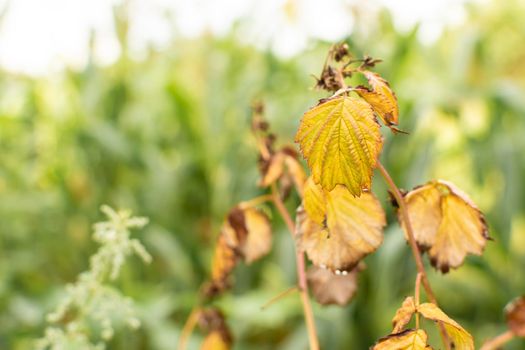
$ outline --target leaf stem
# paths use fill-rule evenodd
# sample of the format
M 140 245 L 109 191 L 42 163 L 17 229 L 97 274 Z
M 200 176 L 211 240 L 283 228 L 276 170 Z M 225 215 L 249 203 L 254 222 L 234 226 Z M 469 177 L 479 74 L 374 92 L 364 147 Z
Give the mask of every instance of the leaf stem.
M 309 299 L 305 268 L 304 253 L 300 248 L 296 247 L 296 264 L 298 279 L 298 285 L 303 308 L 304 315 L 308 333 L 310 348 L 312 350 L 319 350 L 319 343 L 317 335 L 316 327 L 312 309 Z M 282 217 L 294 241 L 295 241 L 295 225 L 290 215 L 283 202 L 276 185 L 272 184 L 271 188 L 273 197 L 273 201 L 278 211 Z
M 294 286 L 292 287 L 287 289 L 273 297 L 267 302 L 262 306 L 261 305 L 261 310 L 263 310 L 267 308 L 277 301 L 281 299 L 291 293 L 299 290 L 300 289 L 296 286 Z
M 407 235 L 408 239 L 416 264 L 417 269 L 421 276 L 421 280 L 427 296 L 430 301 L 438 307 L 438 303 L 430 284 L 426 273 L 422 257 L 414 237 L 414 234 L 406 204 L 403 196 L 388 172 L 378 160 L 377 166 L 383 177 L 390 188 L 395 199 L 397 201 L 404 225 L 402 225 Z M 441 337 L 446 349 L 450 350 L 451 348 L 450 340 L 442 322 L 439 322 L 439 328 Z
M 422 274 L 418 272 L 415 283 L 415 298 L 416 310 L 419 305 L 420 303 L 420 289 Z M 416 329 L 419 329 L 419 314 L 420 313 L 416 312 L 415 319 L 416 325 Z
M 254 207 L 266 202 L 271 201 L 273 201 L 273 195 L 271 194 L 266 194 L 254 198 L 250 200 L 241 202 L 238 205 L 239 208 L 244 209 Z
M 187 345 L 187 343 L 192 332 L 197 323 L 200 310 L 198 308 L 194 308 L 191 312 L 187 319 L 185 324 L 181 332 L 177 348 L 179 350 L 185 350 Z
M 507 330 L 507 331 L 493 338 L 486 341 L 480 349 L 481 350 L 493 350 L 498 349 L 503 345 L 514 338 L 514 334 L 511 330 Z

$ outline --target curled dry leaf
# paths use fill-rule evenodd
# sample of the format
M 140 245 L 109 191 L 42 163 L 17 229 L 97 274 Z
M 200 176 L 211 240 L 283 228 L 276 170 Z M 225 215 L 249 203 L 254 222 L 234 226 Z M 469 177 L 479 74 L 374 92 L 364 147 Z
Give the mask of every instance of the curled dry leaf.
M 220 292 L 229 287 L 229 283 L 228 278 L 235 267 L 237 263 L 237 256 L 234 250 L 229 246 L 225 237 L 222 234 L 218 239 L 215 249 L 212 261 L 212 267 L 211 276 L 212 280 L 210 284 L 205 287 L 205 295 L 211 296 L 219 294 Z
M 525 295 L 516 299 L 509 304 L 505 309 L 507 324 L 510 330 L 516 335 L 521 337 L 525 337 Z
M 441 180 L 436 180 L 416 188 L 405 195 L 408 210 L 414 232 L 414 237 L 421 248 L 428 251 L 432 265 L 446 274 L 450 268 L 457 268 L 463 263 L 467 254 L 481 255 L 489 237 L 486 223 L 483 215 L 480 211 L 465 194 L 451 183 Z M 399 217 L 401 223 L 403 218 Z
M 378 156 L 382 148 L 383 140 L 371 106 L 362 99 L 343 95 L 322 102 L 305 113 L 301 121 L 295 140 L 300 146 L 301 151 L 311 170 L 314 181 L 328 191 L 334 189 L 338 184 L 345 185 L 353 196 L 359 196 L 365 189 L 369 189 L 371 184 L 372 170 L 376 166 Z
M 307 274 L 308 283 L 317 302 L 323 305 L 337 304 L 342 306 L 348 304 L 356 293 L 357 287 L 359 267 L 357 267 L 348 272 L 344 271 L 338 274 L 326 269 L 313 266 L 308 269 Z
M 386 337 L 380 339 L 372 349 L 373 350 L 420 350 L 422 349 L 429 350 L 433 349 L 427 344 L 428 337 L 425 331 L 421 329 L 415 330 L 408 330 L 398 333 L 391 334 Z
M 386 126 L 398 125 L 398 120 L 399 112 L 397 100 L 395 94 L 391 89 L 387 81 L 385 80 L 376 73 L 364 70 L 362 73 L 367 79 L 371 89 L 360 87 L 356 89 L 357 93 L 372 106 L 373 109 L 382 120 Z
M 221 311 L 215 308 L 205 309 L 199 312 L 198 319 L 199 326 L 208 334 L 201 345 L 201 350 L 227 350 L 231 348 L 232 342 L 232 338 L 231 333 L 225 321 L 224 316 Z
M 268 217 L 262 212 L 252 207 L 243 209 L 235 207 L 228 215 L 223 225 L 221 232 L 229 246 L 233 248 L 242 257 L 245 262 L 249 264 L 265 255 L 270 251 L 272 242 L 271 227 Z
M 455 321 L 449 317 L 433 303 L 425 303 L 417 306 L 417 312 L 426 318 L 438 322 L 438 321 L 442 322 L 446 330 L 454 345 L 454 349 L 459 350 L 474 350 L 474 346 L 473 337 L 460 325 Z
M 283 149 L 272 155 L 267 163 L 261 169 L 263 175 L 260 182 L 260 186 L 267 187 L 284 176 L 289 176 L 302 196 L 305 180 L 306 182 L 306 175 L 304 171 L 303 166 L 299 163 L 296 151 L 288 147 L 284 147 Z
M 398 333 L 402 331 L 410 321 L 411 317 L 416 311 L 416 306 L 413 297 L 409 296 L 404 301 L 401 307 L 397 310 L 395 315 L 392 321 L 393 327 L 392 333 Z
M 316 266 L 325 267 L 331 270 L 348 270 L 352 268 L 365 256 L 376 250 L 383 240 L 382 230 L 386 223 L 384 212 L 378 200 L 371 194 L 366 192 L 359 197 L 354 197 L 345 186 L 339 185 L 329 192 L 314 183 L 313 179 L 309 178 L 305 186 L 304 199 L 304 210 L 300 207 L 297 214 L 297 238 L 299 246 L 306 252 L 309 258 Z

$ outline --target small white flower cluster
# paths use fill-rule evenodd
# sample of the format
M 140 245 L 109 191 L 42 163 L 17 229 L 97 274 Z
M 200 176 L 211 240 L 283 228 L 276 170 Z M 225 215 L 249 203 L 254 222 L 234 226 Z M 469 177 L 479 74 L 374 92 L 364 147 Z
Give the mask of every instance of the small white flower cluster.
M 133 329 L 140 327 L 140 322 L 134 313 L 132 300 L 122 295 L 118 290 L 106 283 L 111 280 L 115 280 L 118 276 L 127 256 L 134 254 L 140 256 L 145 263 L 149 263 L 152 258 L 138 239 L 130 239 L 130 228 L 142 228 L 148 222 L 147 218 L 139 217 L 132 217 L 129 211 L 115 211 L 106 205 L 100 209 L 106 214 L 109 220 L 95 224 L 93 239 L 102 245 L 90 259 L 90 269 L 80 274 L 76 282 L 66 287 L 66 297 L 55 310 L 46 317 L 49 322 L 62 324 L 63 326 L 50 326 L 46 329 L 44 337 L 37 341 L 36 349 L 63 350 L 101 350 L 105 348 L 105 342 L 111 339 L 114 334 L 113 326 L 116 322 L 125 323 Z M 96 343 L 89 339 L 95 339 Z

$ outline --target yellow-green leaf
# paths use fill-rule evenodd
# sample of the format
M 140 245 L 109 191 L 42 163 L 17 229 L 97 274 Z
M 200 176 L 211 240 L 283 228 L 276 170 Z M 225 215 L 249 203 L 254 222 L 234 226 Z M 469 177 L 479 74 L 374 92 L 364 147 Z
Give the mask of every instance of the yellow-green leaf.
M 315 265 L 328 268 L 332 270 L 348 270 L 357 264 L 363 257 L 376 250 L 381 243 L 383 238 L 382 230 L 386 223 L 385 214 L 379 202 L 371 193 L 365 192 L 359 197 L 354 197 L 345 186 L 339 185 L 331 191 L 323 190 L 320 185 L 316 185 L 310 177 L 305 184 L 304 204 L 305 212 L 299 211 L 297 216 L 298 222 L 298 242 L 301 248 L 305 250 L 309 258 Z
M 428 252 L 432 265 L 444 272 L 448 271 L 450 267 L 457 268 L 462 264 L 467 254 L 481 255 L 485 246 L 488 236 L 487 226 L 483 215 L 480 211 L 465 194 L 451 183 L 441 180 L 436 180 L 415 189 L 408 193 L 405 197 L 411 223 L 414 230 L 414 237 L 419 245 Z
M 443 323 L 448 335 L 454 343 L 454 350 L 474 350 L 474 342 L 472 336 L 460 325 L 455 321 L 449 317 L 433 303 L 425 303 L 417 306 L 417 312 L 426 318 L 437 322 L 439 321 Z
M 397 100 L 395 94 L 391 89 L 387 81 L 385 80 L 376 73 L 368 71 L 361 71 L 367 79 L 371 89 L 361 88 L 356 89 L 356 92 L 371 105 L 374 110 L 386 125 L 389 126 L 398 124 L 398 120 L 399 112 Z
M 295 138 L 311 170 L 315 183 L 320 184 L 324 189 L 329 191 L 335 188 L 338 184 L 345 185 L 353 196 L 359 196 L 364 189 L 369 189 L 371 184 L 372 170 L 376 165 L 378 156 L 382 147 L 382 137 L 371 106 L 362 99 L 342 95 L 321 103 L 305 113 Z
M 428 337 L 425 331 L 421 329 L 416 330 L 409 330 L 398 333 L 392 334 L 379 340 L 376 344 L 371 350 L 420 350 L 424 349 L 427 350 L 431 350 L 431 347 L 427 345 L 427 341 Z
M 225 340 L 219 331 L 214 331 L 209 334 L 206 337 L 201 345 L 200 350 L 228 350 L 231 348 L 229 343 Z

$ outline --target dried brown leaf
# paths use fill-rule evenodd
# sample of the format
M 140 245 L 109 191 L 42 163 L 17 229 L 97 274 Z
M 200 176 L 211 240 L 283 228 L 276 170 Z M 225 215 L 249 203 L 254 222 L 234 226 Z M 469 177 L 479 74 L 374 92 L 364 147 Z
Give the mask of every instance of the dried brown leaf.
M 435 180 L 413 190 L 406 194 L 405 198 L 412 226 L 414 230 L 414 237 L 422 249 L 428 251 L 432 265 L 446 273 L 450 268 L 457 268 L 463 263 L 467 254 L 481 255 L 485 246 L 488 236 L 487 226 L 483 215 L 480 211 L 465 194 L 451 183 L 441 180 Z M 401 223 L 403 218 L 399 215 Z
M 516 335 L 521 337 L 525 337 L 525 296 L 517 298 L 508 305 L 505 309 L 507 324 L 510 330 Z
M 413 297 L 409 296 L 403 302 L 401 307 L 397 310 L 395 315 L 392 321 L 393 327 L 392 333 L 398 333 L 402 331 L 410 321 L 411 317 L 416 311 L 416 306 Z
M 357 267 L 348 272 L 344 271 L 340 272 L 337 274 L 329 270 L 313 266 L 308 269 L 307 274 L 308 283 L 317 302 L 323 305 L 337 304 L 342 306 L 347 304 L 350 302 L 357 291 L 357 283 L 359 267 Z

